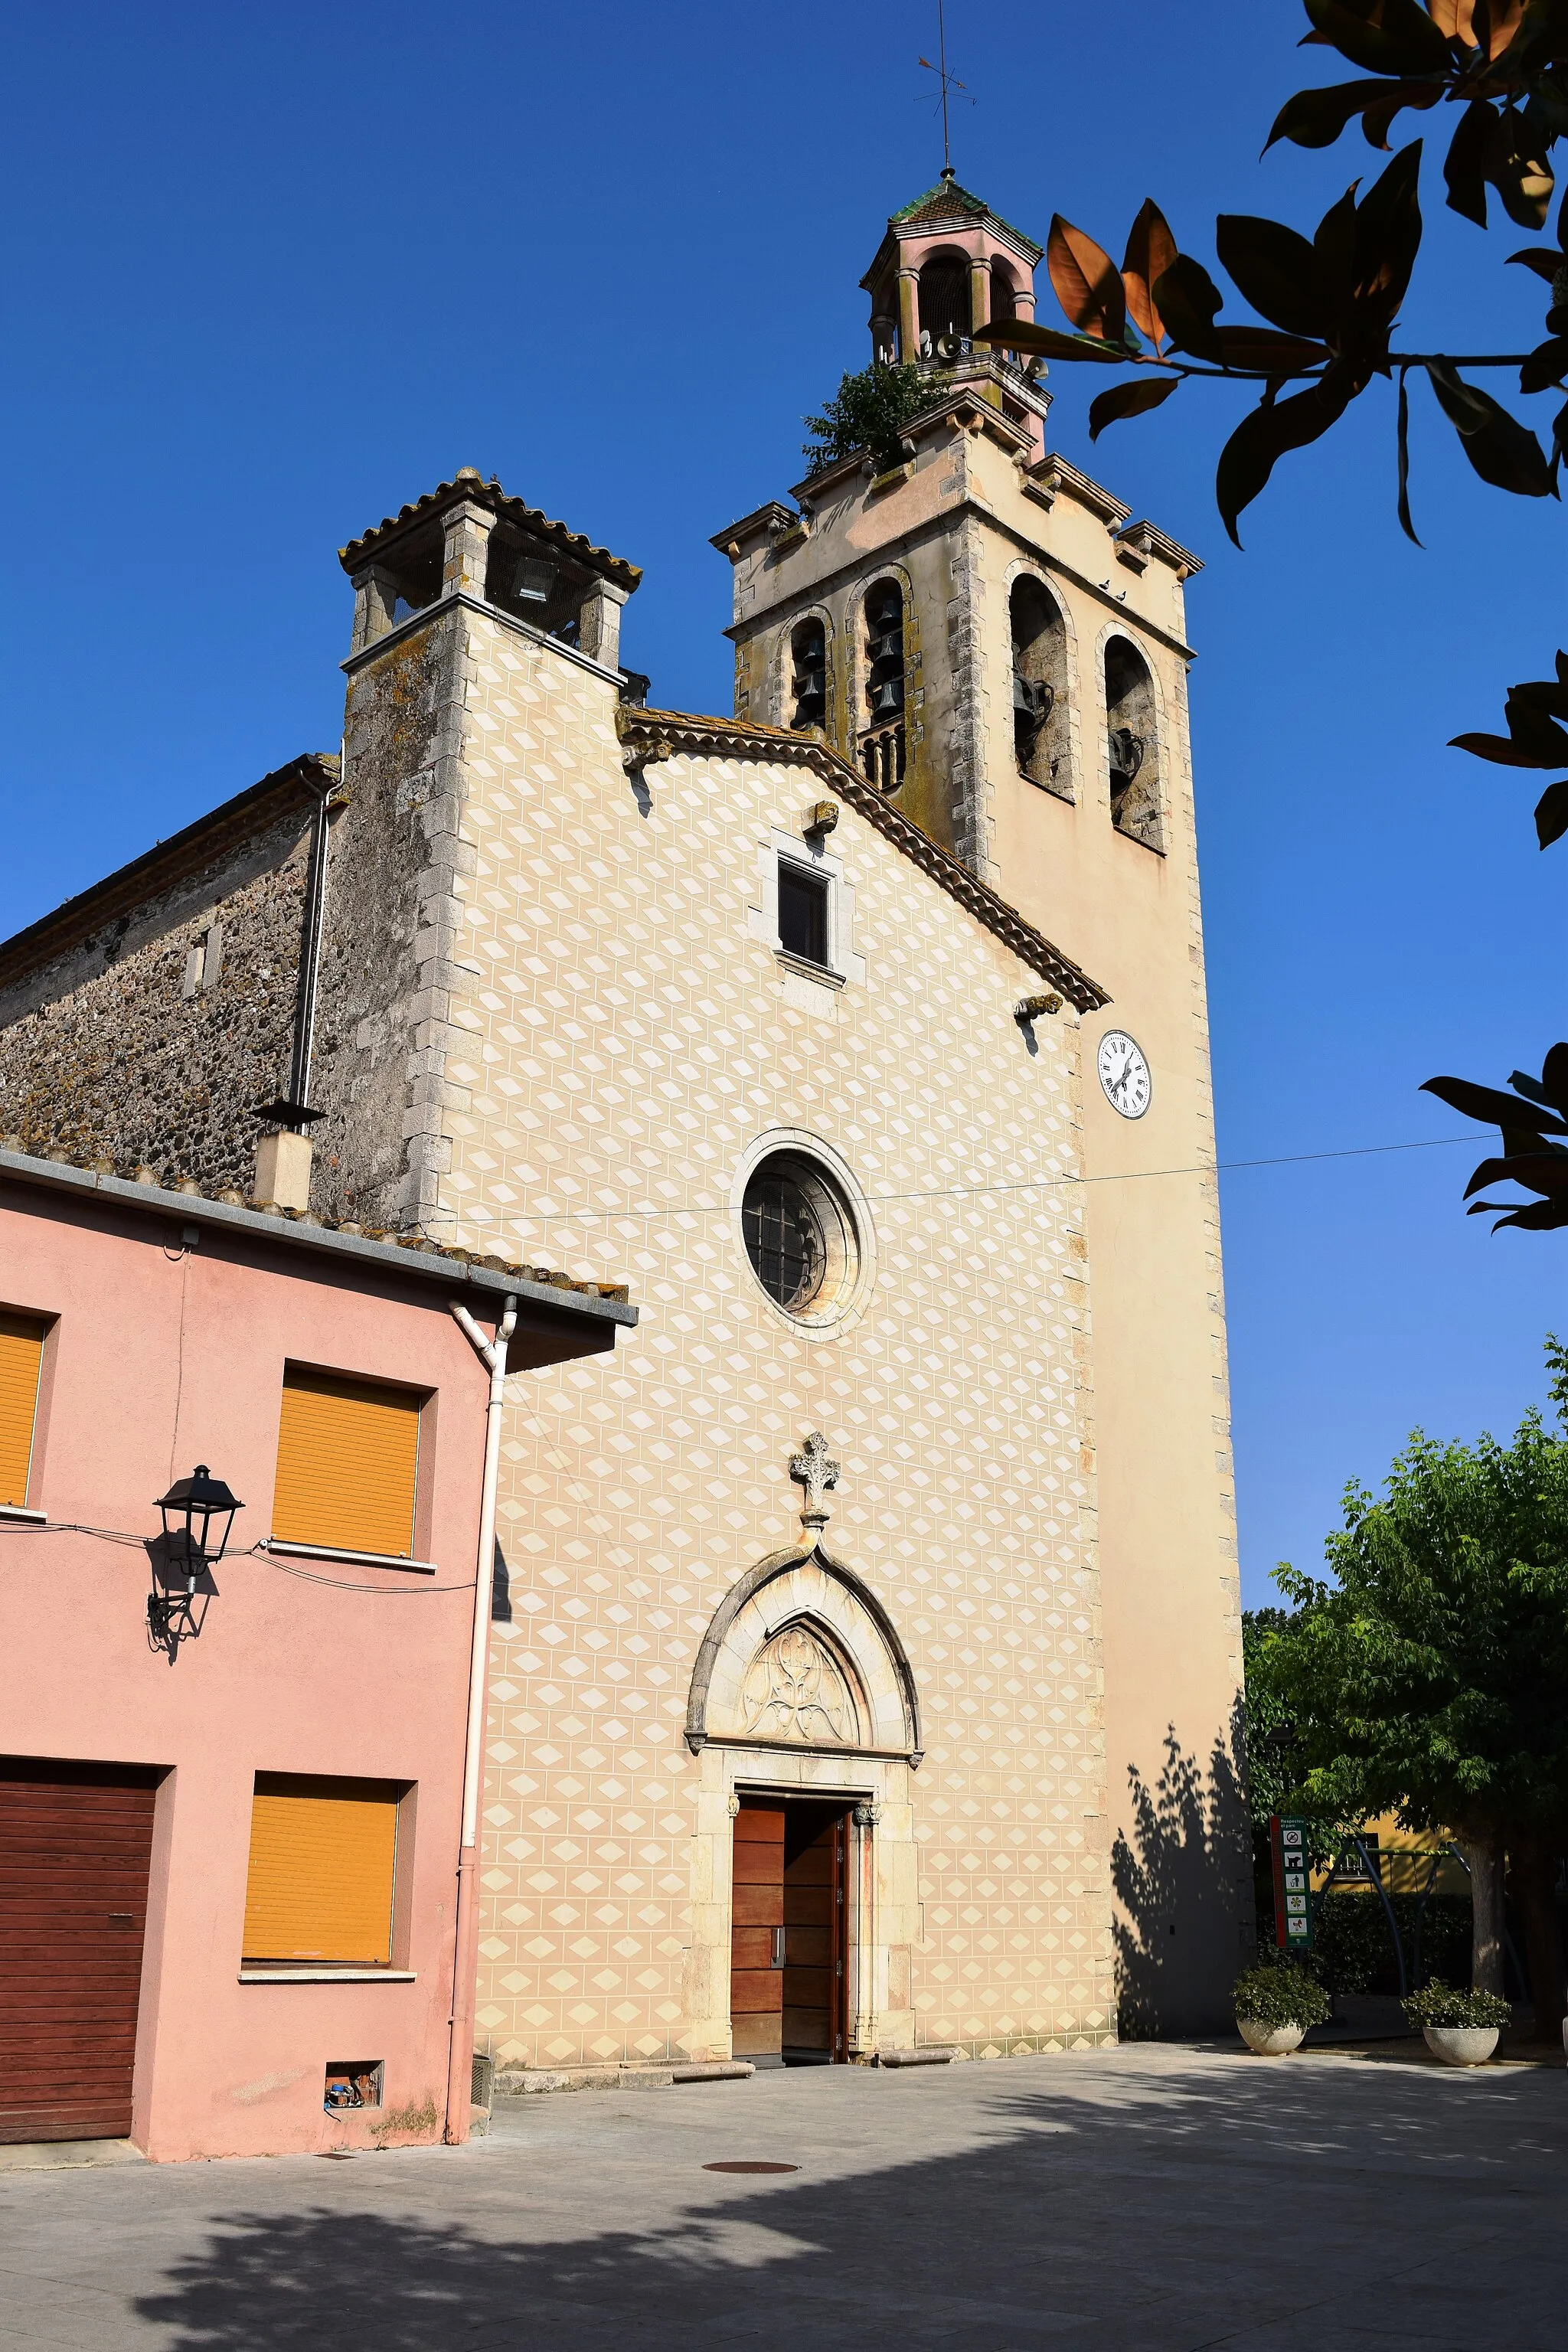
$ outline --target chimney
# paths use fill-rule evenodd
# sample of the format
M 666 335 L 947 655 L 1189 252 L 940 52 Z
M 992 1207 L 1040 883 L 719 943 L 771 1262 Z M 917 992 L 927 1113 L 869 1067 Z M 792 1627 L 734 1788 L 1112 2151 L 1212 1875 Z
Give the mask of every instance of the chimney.
M 262 1138 L 257 1146 L 254 1197 L 259 1203 L 302 1211 L 309 1209 L 312 1148 L 308 1135 L 285 1129 Z

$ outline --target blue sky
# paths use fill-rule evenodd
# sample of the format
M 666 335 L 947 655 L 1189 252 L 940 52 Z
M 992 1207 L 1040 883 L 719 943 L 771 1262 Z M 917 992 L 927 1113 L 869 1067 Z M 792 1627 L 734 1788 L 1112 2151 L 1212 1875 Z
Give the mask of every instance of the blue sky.
M 934 6 L 844 3 L 830 17 L 713 5 L 425 6 L 115 7 L 13 10 L 3 49 L 13 104 L 3 173 L 10 556 L 0 575 L 8 660 L 0 933 L 8 932 L 302 749 L 336 744 L 350 606 L 334 548 L 466 462 L 645 566 L 624 649 L 671 705 L 728 709 L 728 572 L 706 536 L 798 477 L 802 418 L 865 353 L 863 271 L 889 211 L 935 180 L 941 143 L 916 57 L 934 42 Z M 1438 1070 L 1500 1079 L 1556 1036 L 1568 844 L 1546 860 L 1533 847 L 1531 784 L 1442 748 L 1458 729 L 1497 725 L 1506 683 L 1549 669 L 1561 623 L 1562 511 L 1482 489 L 1418 389 L 1414 457 L 1419 554 L 1395 530 L 1391 398 L 1375 389 L 1326 446 L 1288 461 L 1232 551 L 1212 505 L 1213 465 L 1236 394 L 1189 388 L 1157 415 L 1086 442 L 1087 384 L 1056 369 L 1055 446 L 1208 560 L 1189 593 L 1194 711 L 1221 1157 L 1232 1160 L 1443 1138 L 1463 1124 L 1415 1088 Z M 1509 1426 L 1541 1389 L 1541 1334 L 1567 1325 L 1561 1240 L 1490 1235 L 1458 1210 L 1467 1151 L 1448 1148 L 1228 1174 L 1224 1192 L 1244 1587 L 1261 1601 L 1276 1559 L 1315 1563 L 1346 1477 L 1375 1478 L 1413 1423 L 1447 1435 Z M 1160 4 L 953 0 L 949 48 L 976 102 L 953 116 L 960 177 L 1038 238 L 1058 209 L 1118 251 L 1138 202 L 1153 193 L 1188 248 L 1210 258 L 1215 211 L 1262 211 L 1308 228 L 1353 176 L 1378 166 L 1356 134 L 1323 154 L 1258 153 L 1277 105 L 1297 86 L 1341 78 L 1326 51 L 1297 52 L 1297 0 L 1214 0 L 1201 14 Z M 1539 338 L 1539 283 L 1497 264 L 1526 236 L 1505 225 L 1486 236 L 1442 211 L 1436 154 L 1425 175 L 1427 250 L 1406 315 L 1408 348 L 1437 341 L 1436 285 L 1463 304 L 1466 348 L 1524 349 Z

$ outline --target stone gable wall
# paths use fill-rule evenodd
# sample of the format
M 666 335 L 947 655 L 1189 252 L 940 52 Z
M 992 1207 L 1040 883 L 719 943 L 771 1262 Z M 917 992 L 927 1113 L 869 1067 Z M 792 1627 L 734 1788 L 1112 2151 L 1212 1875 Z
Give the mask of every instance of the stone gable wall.
M 846 808 L 830 843 L 853 884 L 864 979 L 835 993 L 783 969 L 755 929 L 760 847 L 817 795 L 786 767 L 680 757 L 647 769 L 639 795 L 623 772 L 610 688 L 553 651 L 470 615 L 463 827 L 473 851 L 456 953 L 477 976 L 452 1009 L 444 1120 L 456 1240 L 630 1283 L 642 1318 L 614 1355 L 514 1380 L 503 1451 L 500 1532 L 510 1567 L 511 1623 L 496 1628 L 486 1812 L 479 2032 L 498 2058 L 547 2064 L 712 2048 L 713 1873 L 727 1828 L 711 1746 L 694 1759 L 681 1734 L 694 1659 L 717 1607 L 744 1571 L 800 1536 L 790 1454 L 818 1427 L 843 1467 L 827 1541 L 886 1606 L 914 1664 L 927 1752 L 877 1837 L 909 1829 L 914 1869 L 886 1881 L 884 2032 L 989 2053 L 1107 2039 L 1114 2032 L 1108 1866 L 1077 1026 L 1069 1011 L 1021 1033 L 1011 1006 L 1038 984 L 935 885 Z M 766 1132 L 805 1134 L 841 1155 L 869 1198 L 877 1269 L 864 1310 L 827 1337 L 807 1337 L 765 1300 L 746 1263 L 731 1194 L 745 1153 Z
M 295 811 L 225 861 L 146 902 L 136 913 L 18 982 L 0 1001 L 0 1131 L 18 1135 L 26 1150 L 110 1160 L 122 1169 L 149 1164 L 165 1184 L 194 1176 L 207 1192 L 231 1185 L 249 1193 L 262 1123 L 255 1113 L 287 1087 L 295 1011 L 302 900 L 309 849 L 308 817 Z M 216 924 L 222 932 L 215 975 L 186 995 L 186 968 Z

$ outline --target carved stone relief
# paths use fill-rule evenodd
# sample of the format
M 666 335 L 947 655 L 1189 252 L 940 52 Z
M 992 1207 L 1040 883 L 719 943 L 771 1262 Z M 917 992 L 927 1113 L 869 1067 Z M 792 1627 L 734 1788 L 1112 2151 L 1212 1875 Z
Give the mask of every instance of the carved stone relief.
M 796 1622 L 783 1629 L 764 1643 L 746 1674 L 742 1695 L 742 1725 L 745 1735 L 811 1745 L 855 1745 L 860 1735 L 858 1712 L 847 1675 L 825 1644 L 807 1626 Z

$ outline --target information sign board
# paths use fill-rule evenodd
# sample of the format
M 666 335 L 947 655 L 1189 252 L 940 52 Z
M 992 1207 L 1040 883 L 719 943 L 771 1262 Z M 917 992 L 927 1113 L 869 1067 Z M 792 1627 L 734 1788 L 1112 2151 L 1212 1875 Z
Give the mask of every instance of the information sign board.
M 1312 1921 L 1309 1876 L 1307 1822 L 1300 1818 L 1275 1816 L 1270 1821 L 1275 1901 L 1277 1947 L 1283 1950 L 1307 1951 L 1312 1944 Z

